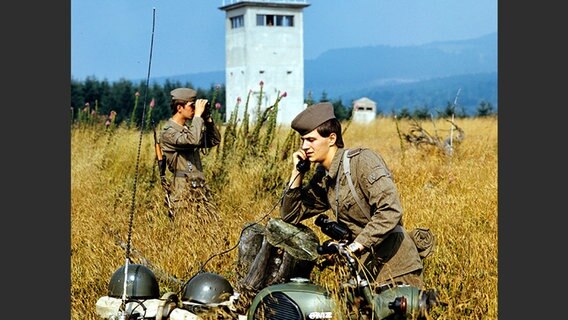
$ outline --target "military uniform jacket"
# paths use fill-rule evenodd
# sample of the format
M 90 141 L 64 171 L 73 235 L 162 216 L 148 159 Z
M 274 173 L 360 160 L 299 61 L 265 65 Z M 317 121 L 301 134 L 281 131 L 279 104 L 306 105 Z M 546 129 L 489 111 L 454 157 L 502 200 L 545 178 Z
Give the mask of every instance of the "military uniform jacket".
M 177 172 L 197 171 L 202 172 L 202 165 L 200 155 L 200 148 L 209 148 L 218 145 L 221 140 L 220 133 L 213 122 L 207 122 L 202 118 L 197 116 L 193 118 L 190 127 L 186 125 L 182 126 L 178 124 L 170 118 L 163 129 L 160 138 L 160 146 L 164 155 L 166 156 L 166 161 L 168 169 L 174 174 Z
M 402 216 L 402 210 L 399 195 L 390 172 L 382 158 L 372 150 L 366 149 L 357 149 L 349 150 L 351 176 L 356 191 L 362 202 L 368 205 L 369 215 L 362 212 L 351 192 L 344 172 L 342 159 L 345 149 L 339 148 L 332 161 L 329 172 L 322 166 L 318 165 L 314 174 L 308 183 L 300 188 L 290 189 L 283 198 L 281 209 L 281 216 L 283 220 L 292 223 L 296 223 L 331 209 L 337 220 L 345 223 L 352 233 L 354 240 L 363 245 L 366 249 L 372 248 L 376 258 L 383 267 L 377 276 L 379 282 L 417 270 L 422 269 L 423 265 L 415 245 L 403 227 Z M 394 246 L 385 241 L 394 231 L 402 232 L 401 241 L 399 245 Z M 339 182 L 336 189 L 336 179 L 339 174 Z

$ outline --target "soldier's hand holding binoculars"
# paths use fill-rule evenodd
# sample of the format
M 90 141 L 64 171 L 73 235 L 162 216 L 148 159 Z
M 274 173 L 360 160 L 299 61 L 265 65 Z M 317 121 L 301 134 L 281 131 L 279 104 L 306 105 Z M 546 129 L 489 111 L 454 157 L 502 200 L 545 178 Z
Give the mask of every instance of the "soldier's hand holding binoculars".
M 195 116 L 199 116 L 202 117 L 204 116 L 204 112 L 208 101 L 207 99 L 197 99 L 195 102 Z

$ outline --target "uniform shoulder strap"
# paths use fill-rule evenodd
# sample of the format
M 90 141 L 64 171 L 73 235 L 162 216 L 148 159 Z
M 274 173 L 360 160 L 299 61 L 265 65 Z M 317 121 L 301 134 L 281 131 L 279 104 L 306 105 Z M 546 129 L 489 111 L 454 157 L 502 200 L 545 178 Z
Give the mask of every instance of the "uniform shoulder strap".
M 356 192 L 351 176 L 350 167 L 350 159 L 353 155 L 348 156 L 349 150 L 350 149 L 346 149 L 343 154 L 343 166 L 345 175 L 350 189 L 353 196 L 359 207 L 362 212 L 367 218 L 369 220 L 371 219 L 370 214 L 368 208 L 366 209 L 368 210 L 364 209 L 368 206 L 364 206 L 361 200 Z M 358 154 L 359 152 L 355 153 Z

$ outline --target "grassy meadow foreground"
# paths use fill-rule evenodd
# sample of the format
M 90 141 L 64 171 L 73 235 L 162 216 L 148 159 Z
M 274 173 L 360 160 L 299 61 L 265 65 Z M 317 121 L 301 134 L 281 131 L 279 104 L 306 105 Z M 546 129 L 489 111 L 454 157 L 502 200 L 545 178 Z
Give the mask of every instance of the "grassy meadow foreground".
M 150 262 L 156 275 L 168 275 L 186 282 L 207 259 L 217 254 L 206 265 L 205 270 L 221 274 L 234 284 L 237 250 L 228 250 L 236 246 L 242 227 L 247 223 L 269 217 L 279 217 L 279 199 L 289 178 L 292 163 L 289 155 L 299 146 L 299 138 L 287 127 L 263 128 L 244 139 L 242 127 L 222 126 L 223 143 L 202 156 L 206 177 L 215 196 L 213 200 L 222 219 L 218 222 L 203 223 L 199 218 L 178 216 L 173 223 L 168 219 L 156 164 L 152 132 L 121 127 L 110 129 L 95 125 L 74 124 L 71 135 L 71 318 L 77 320 L 96 319 L 95 302 L 108 293 L 108 283 L 113 273 L 125 263 L 125 244 L 130 237 L 131 257 L 134 263 Z M 344 124 L 344 140 L 347 148 L 365 146 L 380 153 L 392 171 L 401 196 L 404 213 L 404 223 L 408 231 L 418 226 L 429 227 L 435 235 L 437 241 L 434 253 L 424 261 L 425 287 L 437 289 L 447 307 L 435 309 L 432 316 L 436 319 L 498 319 L 498 254 L 497 117 L 456 119 L 455 123 L 465 132 L 465 139 L 455 146 L 452 156 L 447 156 L 438 149 L 427 146 L 417 147 L 400 138 L 399 133 L 407 133 L 412 121 L 378 118 L 370 124 Z M 444 138 L 450 136 L 450 123 L 442 119 L 420 123 L 429 132 Z M 159 276 L 160 294 L 180 290 Z M 327 282 L 334 279 L 324 272 L 314 276 L 313 282 Z M 326 238 L 313 223 L 314 218 L 304 222 L 317 232 L 322 241 Z

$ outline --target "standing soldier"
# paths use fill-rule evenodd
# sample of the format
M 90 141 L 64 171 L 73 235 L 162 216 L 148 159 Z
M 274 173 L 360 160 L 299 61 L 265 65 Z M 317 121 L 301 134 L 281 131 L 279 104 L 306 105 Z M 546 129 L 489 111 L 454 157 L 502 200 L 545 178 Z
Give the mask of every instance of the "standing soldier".
M 189 88 L 177 88 L 171 91 L 171 106 L 172 115 L 165 125 L 160 136 L 160 146 L 166 158 L 167 167 L 173 174 L 172 183 L 170 184 L 171 192 L 170 198 L 176 213 L 189 208 L 193 204 L 204 204 L 210 200 L 210 191 L 206 183 L 199 150 L 211 148 L 219 144 L 221 140 L 220 133 L 207 110 L 207 99 L 196 99 L 196 91 Z M 190 120 L 190 124 L 185 123 Z

